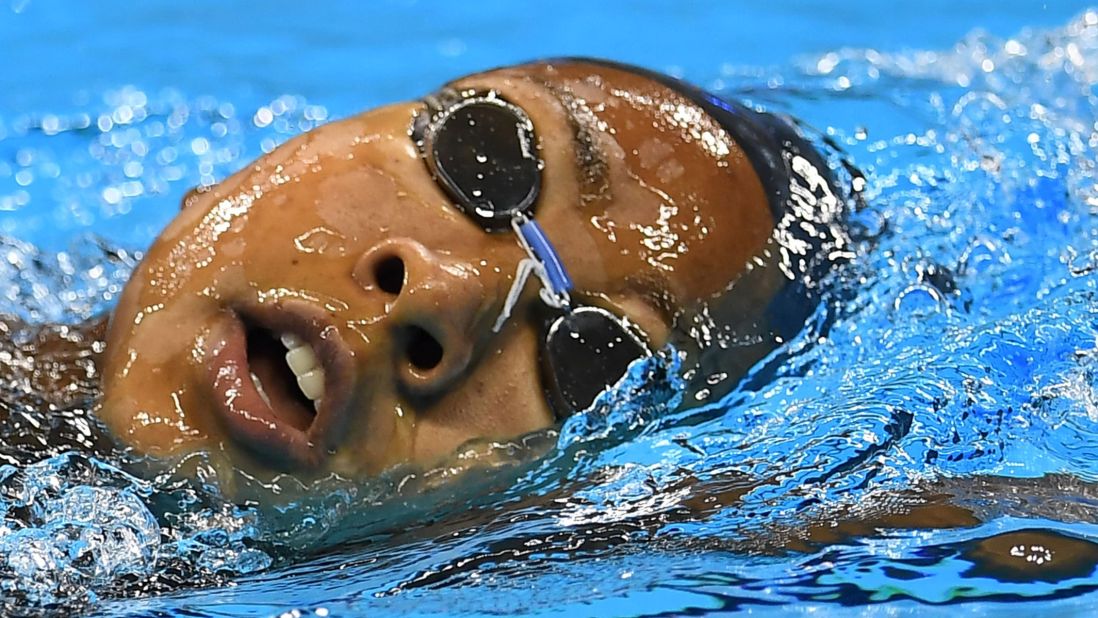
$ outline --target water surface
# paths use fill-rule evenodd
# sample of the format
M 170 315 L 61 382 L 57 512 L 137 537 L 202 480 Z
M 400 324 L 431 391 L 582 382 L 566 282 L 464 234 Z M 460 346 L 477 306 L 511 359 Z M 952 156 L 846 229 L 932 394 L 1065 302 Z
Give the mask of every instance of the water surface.
M 307 7 L 278 1 L 257 6 L 88 4 L 11 0 L 0 6 L 0 225 L 0 309 L 33 322 L 77 322 L 109 309 L 135 260 L 192 185 L 214 182 L 292 135 L 375 104 L 416 96 L 458 73 L 545 55 L 603 55 L 672 72 L 734 97 L 805 119 L 866 174 L 865 206 L 851 216 L 860 240 L 857 259 L 823 283 L 827 302 L 803 334 L 759 365 L 749 381 L 722 400 L 702 396 L 674 414 L 686 391 L 658 367 L 563 427 L 554 450 L 539 462 L 490 474 L 481 485 L 419 496 L 394 492 L 395 477 L 364 485 L 333 484 L 330 499 L 263 516 L 222 502 L 208 489 L 171 476 L 139 481 L 113 457 L 8 448 L 0 475 L 0 586 L 13 610 L 71 606 L 110 616 L 445 614 L 680 614 L 736 609 L 780 613 L 1000 613 L 1027 601 L 1077 612 L 1098 603 L 1098 492 L 1098 329 L 1095 149 L 1097 145 L 1098 15 L 1070 3 L 1005 2 L 992 11 L 936 2 L 882 10 L 878 4 L 799 2 L 779 6 L 553 3 L 521 8 L 398 2 Z M 947 492 L 979 516 L 980 523 L 954 529 L 872 531 L 793 551 L 791 543 L 812 523 L 928 491 Z M 1017 559 L 1048 568 L 997 571 L 982 556 L 1001 539 L 1019 547 Z M 37 410 L 19 408 L 2 435 L 43 418 Z M 82 412 L 66 417 L 70 443 L 81 444 Z

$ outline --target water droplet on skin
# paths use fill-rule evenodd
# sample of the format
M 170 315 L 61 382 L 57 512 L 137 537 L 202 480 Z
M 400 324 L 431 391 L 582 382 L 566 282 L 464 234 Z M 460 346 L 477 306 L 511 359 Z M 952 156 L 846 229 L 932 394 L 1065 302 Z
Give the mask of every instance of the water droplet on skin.
M 294 239 L 294 246 L 303 253 L 345 255 L 344 237 L 339 234 L 325 228 L 319 227 L 303 233 Z

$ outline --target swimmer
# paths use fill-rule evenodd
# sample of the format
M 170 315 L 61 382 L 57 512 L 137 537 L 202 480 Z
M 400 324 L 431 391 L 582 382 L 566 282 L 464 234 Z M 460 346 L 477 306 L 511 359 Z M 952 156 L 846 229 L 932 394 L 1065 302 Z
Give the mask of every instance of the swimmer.
M 73 411 L 87 393 L 102 391 L 98 412 L 116 443 L 168 461 L 204 450 L 226 467 L 260 476 L 287 472 L 304 479 L 332 473 L 361 478 L 400 464 L 432 467 L 472 440 L 510 440 L 554 426 L 618 381 L 629 361 L 670 347 L 688 355 L 701 378 L 726 372 L 728 389 L 766 354 L 801 329 L 817 300 L 812 284 L 847 250 L 842 228 L 843 198 L 820 157 L 787 120 L 716 99 L 682 82 L 635 68 L 591 60 L 560 60 L 505 68 L 460 79 L 421 101 L 393 105 L 318 128 L 285 144 L 215 187 L 192 193 L 138 266 L 109 322 L 38 326 L 30 337 L 15 320 L 0 321 L 7 345 L 0 353 L 2 401 L 37 396 L 40 409 Z M 1054 519 L 1085 516 L 1079 498 L 1098 499 L 1098 489 L 1073 479 L 976 478 L 934 480 L 878 499 L 811 512 L 797 522 L 718 542 L 730 550 L 754 553 L 810 551 L 884 530 L 968 527 L 1011 512 L 1009 503 L 1035 500 Z M 1093 570 L 1094 545 L 1084 540 L 1029 529 L 1005 532 L 958 550 L 982 572 L 1013 581 L 1047 581 Z M 697 522 L 733 504 L 764 480 L 726 475 L 682 481 L 686 496 L 667 511 L 633 517 L 623 540 L 676 521 Z M 46 443 L 97 449 L 83 423 L 4 437 L 27 454 Z M 440 524 L 460 531 L 499 517 L 495 508 Z M 1016 551 L 1019 547 L 1056 553 L 1057 571 Z M 552 492 L 521 497 L 526 506 L 564 501 Z
M 105 344 L 105 349 L 80 356 L 72 371 L 98 374 L 103 392 L 97 413 L 116 441 L 142 455 L 171 459 L 202 450 L 251 475 L 290 473 L 306 480 L 333 473 L 352 478 L 375 475 L 398 464 L 433 466 L 472 440 L 506 441 L 552 427 L 590 404 L 624 375 L 630 363 L 668 347 L 697 356 L 703 374 L 724 371 L 731 386 L 755 363 L 802 327 L 816 300 L 812 285 L 846 247 L 841 225 L 844 202 L 823 160 L 789 120 L 714 97 L 679 80 L 633 67 L 598 60 L 565 59 L 514 66 L 463 77 L 424 99 L 378 108 L 301 134 L 213 187 L 193 192 L 142 258 L 103 331 L 67 332 L 60 347 Z M 53 368 L 56 385 L 38 387 L 63 393 L 68 370 Z M 710 331 L 722 342 L 700 352 Z

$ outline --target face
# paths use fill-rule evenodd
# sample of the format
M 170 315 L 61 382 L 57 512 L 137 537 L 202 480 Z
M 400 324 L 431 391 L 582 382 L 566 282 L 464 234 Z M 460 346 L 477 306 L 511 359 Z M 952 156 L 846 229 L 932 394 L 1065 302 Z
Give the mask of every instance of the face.
M 102 417 L 121 441 L 153 456 L 174 456 L 205 449 L 252 473 L 288 471 L 303 476 L 334 472 L 353 477 L 374 474 L 399 463 L 433 464 L 470 439 L 507 440 L 554 424 L 539 373 L 538 346 L 542 331 L 536 286 L 531 283 L 500 332 L 493 329 L 524 253 L 510 232 L 489 233 L 461 212 L 433 179 L 408 131 L 424 104 L 409 101 L 322 126 L 289 142 L 209 190 L 188 197 L 180 214 L 155 241 L 130 281 L 112 317 L 105 360 Z M 738 277 L 769 237 L 773 224 L 760 183 L 739 147 L 698 107 L 659 83 L 615 69 L 573 62 L 512 67 L 465 78 L 451 85 L 459 89 L 491 90 L 525 110 L 534 123 L 543 164 L 542 187 L 534 212 L 575 280 L 576 297 L 634 321 L 656 349 L 665 342 L 678 310 L 718 293 Z

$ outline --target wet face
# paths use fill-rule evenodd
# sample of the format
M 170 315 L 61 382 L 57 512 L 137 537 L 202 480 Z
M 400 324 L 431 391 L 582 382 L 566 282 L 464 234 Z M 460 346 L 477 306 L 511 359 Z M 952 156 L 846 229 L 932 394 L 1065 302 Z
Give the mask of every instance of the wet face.
M 205 449 L 250 472 L 290 471 L 303 476 L 331 472 L 352 476 L 370 475 L 401 462 L 431 465 L 471 439 L 507 440 L 554 424 L 539 375 L 537 293 L 532 283 L 501 332 L 492 330 L 524 253 L 511 233 L 487 233 L 455 207 L 430 175 L 408 131 L 422 104 L 414 102 L 385 107 L 327 125 L 294 139 L 208 191 L 188 197 L 180 214 L 155 241 L 129 283 L 111 321 L 104 371 L 103 419 L 123 442 L 154 456 L 172 456 Z M 550 237 L 575 281 L 578 297 L 635 321 L 657 348 L 666 340 L 677 310 L 718 293 L 736 278 L 769 237 L 773 224 L 759 181 L 738 146 L 695 105 L 663 86 L 626 72 L 579 63 L 513 67 L 465 78 L 453 86 L 493 91 L 527 111 L 536 128 L 545 171 L 534 215 Z

